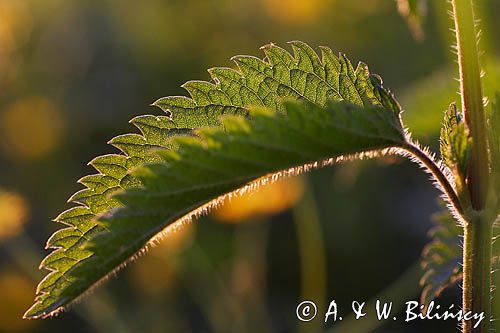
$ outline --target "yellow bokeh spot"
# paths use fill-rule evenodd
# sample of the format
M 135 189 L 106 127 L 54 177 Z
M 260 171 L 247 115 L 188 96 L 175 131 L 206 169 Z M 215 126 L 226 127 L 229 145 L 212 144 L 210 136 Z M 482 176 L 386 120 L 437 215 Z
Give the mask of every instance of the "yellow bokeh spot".
M 33 293 L 35 286 L 30 280 L 15 272 L 11 271 L 0 273 L 0 288 L 1 292 L 0 313 L 0 331 L 5 332 L 24 331 L 34 326 L 36 322 L 22 319 L 23 314 L 27 307 L 32 303 Z
M 151 247 L 147 255 L 138 259 L 136 263 L 131 268 L 130 277 L 136 288 L 147 296 L 151 296 L 160 295 L 172 289 L 176 282 L 177 274 L 176 256 L 180 252 L 188 247 L 193 243 L 196 229 L 194 223 L 185 223 L 163 237 L 156 246 Z
M 298 23 L 311 23 L 318 19 L 328 4 L 331 4 L 332 0 L 263 0 L 263 5 L 267 14 L 274 19 L 283 23 L 297 24 Z
M 7 155 L 16 159 L 30 160 L 42 157 L 57 147 L 61 139 L 64 127 L 64 123 L 61 115 L 54 103 L 47 99 L 42 97 L 31 97 L 13 103 L 6 108 L 0 115 L 0 129 L 1 147 Z
M 167 229 L 170 231 L 164 235 L 161 239 L 157 245 L 153 247 L 152 252 L 160 254 L 160 253 L 173 254 L 177 253 L 181 251 L 190 246 L 193 242 L 195 234 L 196 228 L 195 224 L 192 222 L 187 222 L 175 227 L 175 229 Z
M 171 261 L 160 258 L 156 256 L 152 256 L 148 254 L 142 258 L 139 258 L 137 263 L 136 263 L 131 267 L 130 278 L 137 290 L 147 296 L 153 296 L 161 294 L 170 289 L 174 284 L 176 276 L 175 266 L 174 268 Z
M 33 19 L 27 4 L 21 0 L 0 0 L 0 88 L 14 79 L 17 75 L 19 62 L 17 58 L 16 51 L 30 39 L 33 26 Z
M 304 186 L 302 178 L 297 177 L 287 179 L 278 181 L 268 185 L 261 186 L 257 191 L 246 194 L 242 196 L 237 196 L 232 199 L 221 207 L 214 211 L 214 216 L 221 221 L 235 223 L 247 220 L 275 214 L 288 209 L 296 203 L 302 195 Z
M 0 240 L 4 238 L 15 236 L 21 232 L 27 220 L 29 211 L 27 203 L 23 197 L 16 193 L 7 191 L 0 190 Z
M 29 39 L 33 25 L 33 20 L 29 8 L 25 2 L 17 0 L 0 0 L 0 43 L 3 52 L 11 52 L 17 49 Z

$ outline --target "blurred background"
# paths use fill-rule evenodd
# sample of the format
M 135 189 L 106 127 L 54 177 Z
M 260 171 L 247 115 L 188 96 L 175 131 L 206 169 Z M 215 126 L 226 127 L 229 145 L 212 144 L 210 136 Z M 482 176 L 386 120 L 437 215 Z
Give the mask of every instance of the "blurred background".
M 313 46 L 326 45 L 348 54 L 351 60 L 367 62 L 372 72 L 380 74 L 405 107 L 403 118 L 416 137 L 437 151 L 439 127 L 447 104 L 458 99 L 457 69 L 450 46 L 452 38 L 446 0 L 430 0 L 421 33 L 415 26 L 409 28 L 392 0 L 85 0 L 0 0 L 0 332 L 318 332 L 327 327 L 332 332 L 456 332 L 457 322 L 430 321 L 377 323 L 373 319 L 357 323 L 347 320 L 351 300 L 369 301 L 378 295 L 390 301 L 419 299 L 417 262 L 432 224 L 431 216 L 440 209 L 436 199 L 438 194 L 418 167 L 397 157 L 342 164 L 276 184 L 246 198 L 236 200 L 172 236 L 67 312 L 49 320 L 21 321 L 22 314 L 32 302 L 37 283 L 46 273 L 37 269 L 48 237 L 62 226 L 49 221 L 69 206 L 63 202 L 80 187 L 75 180 L 94 171 L 85 164 L 97 155 L 116 152 L 104 143 L 114 136 L 135 130 L 127 121 L 138 114 L 161 114 L 159 110 L 147 106 L 157 98 L 168 95 L 186 94 L 179 86 L 189 79 L 209 79 L 206 69 L 215 66 L 232 66 L 228 58 L 239 53 L 262 56 L 259 47 L 271 41 L 283 45 L 289 40 L 300 39 Z M 500 34 L 500 23 L 494 15 L 500 12 L 500 2 L 496 0 L 476 1 L 483 31 L 481 43 L 486 95 L 493 96 L 494 82 L 500 82 Z M 321 318 L 299 326 L 294 309 L 302 299 L 314 299 L 323 313 L 329 301 L 335 298 L 346 320 L 340 326 L 323 325 Z M 456 287 L 447 291 L 439 301 L 444 304 L 460 304 L 460 289 Z

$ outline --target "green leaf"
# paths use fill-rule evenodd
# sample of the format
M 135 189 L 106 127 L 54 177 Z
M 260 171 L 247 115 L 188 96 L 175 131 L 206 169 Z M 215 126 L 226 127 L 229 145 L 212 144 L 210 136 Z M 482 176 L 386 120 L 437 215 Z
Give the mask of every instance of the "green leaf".
M 72 277 L 86 279 L 95 275 L 105 276 L 141 251 L 149 244 L 220 203 L 224 198 L 244 192 L 283 176 L 297 174 L 306 170 L 364 154 L 374 154 L 391 147 L 402 147 L 406 144 L 404 131 L 397 114 L 393 110 L 376 107 L 361 107 L 348 103 L 332 103 L 325 110 L 313 104 L 286 103 L 284 114 L 269 109 L 257 108 L 251 109 L 251 120 L 238 117 L 223 117 L 224 129 L 204 128 L 196 131 L 198 137 L 175 137 L 178 148 L 174 151 L 160 151 L 163 162 L 140 167 L 133 174 L 142 181 L 143 187 L 129 189 L 114 196 L 124 205 L 99 220 L 108 231 L 93 238 L 93 251 L 97 254 L 73 268 Z M 79 287 L 78 279 L 60 295 L 73 294 Z
M 471 143 L 465 121 L 463 121 L 462 113 L 458 112 L 456 104 L 452 102 L 446 112 L 443 126 L 441 130 L 440 143 L 440 150 L 443 162 L 450 169 L 453 174 L 455 182 L 455 188 L 460 198 L 461 202 L 464 207 L 470 207 L 470 200 L 467 188 L 465 184 L 467 172 L 468 163 L 470 155 Z
M 443 209 L 443 211 L 435 215 L 433 219 L 436 225 L 430 232 L 430 236 L 432 240 L 424 249 L 422 255 L 422 266 L 424 274 L 420 282 L 423 288 L 421 296 L 421 303 L 427 306 L 433 299 L 437 297 L 448 287 L 452 285 L 462 278 L 462 266 L 463 256 L 461 244 L 461 236 L 463 232 L 462 228 L 453 217 L 448 210 Z
M 313 147 L 321 148 L 330 147 L 331 143 L 323 142 L 324 138 L 335 140 L 342 139 L 334 151 L 329 151 L 329 158 L 341 153 L 363 151 L 369 148 L 380 149 L 394 142 L 396 133 L 401 141 L 400 107 L 389 92 L 384 89 L 379 78 L 370 74 L 366 66 L 360 63 L 355 69 L 344 55 L 336 56 L 330 48 L 321 47 L 321 59 L 307 44 L 292 41 L 293 55 L 273 44 L 264 46 L 265 60 L 249 56 L 234 57 L 238 70 L 220 67 L 209 70 L 213 82 L 190 81 L 183 86 L 191 97 L 178 96 L 161 98 L 153 104 L 166 111 L 167 116 L 140 116 L 131 121 L 142 134 L 128 134 L 116 137 L 109 142 L 123 154 L 104 155 L 89 162 L 99 173 L 84 177 L 79 181 L 86 187 L 69 198 L 76 206 L 57 216 L 56 221 L 69 226 L 53 234 L 47 243 L 47 248 L 55 249 L 42 261 L 41 266 L 51 272 L 38 284 L 36 302 L 24 315 L 29 318 L 47 317 L 59 311 L 108 275 L 147 243 L 152 236 L 166 226 L 165 215 L 160 223 L 150 217 L 140 222 L 148 228 L 144 231 L 141 226 L 123 224 L 124 229 L 113 235 L 121 242 L 114 254 L 88 247 L 90 240 L 112 227 L 97 224 L 96 217 L 119 207 L 121 203 L 113 196 L 117 191 L 143 186 L 144 174 L 139 177 L 131 175 L 130 171 L 144 164 L 176 159 L 181 152 L 177 140 L 169 140 L 172 136 L 191 133 L 194 128 L 220 125 L 220 115 L 247 116 L 249 104 L 285 112 L 282 98 L 302 99 L 324 108 L 328 100 L 349 102 L 356 106 L 343 106 L 336 114 L 339 125 L 330 124 L 331 133 L 314 134 L 311 138 L 290 136 L 290 146 L 297 140 L 301 145 L 307 141 L 311 146 L 301 147 L 302 151 L 274 154 L 272 147 L 262 148 L 269 160 L 264 166 L 271 167 L 273 162 L 302 162 L 315 156 Z M 195 177 L 188 172 L 193 169 L 205 177 L 215 177 L 222 172 L 204 165 L 204 160 L 183 160 L 176 165 L 183 164 L 186 175 L 172 176 L 159 165 L 140 169 L 144 172 L 165 171 L 155 186 L 165 185 L 174 186 L 173 190 L 189 181 L 186 176 Z M 241 146 L 241 161 L 227 161 L 228 165 L 243 168 L 237 171 L 263 171 L 254 169 L 261 163 L 249 161 L 261 148 L 248 144 Z M 268 117 L 270 121 L 277 120 L 276 125 L 287 126 L 289 118 L 282 118 L 274 115 Z M 241 126 L 250 126 L 250 123 L 226 120 L 226 126 L 234 125 L 243 133 Z M 190 206 L 174 215 L 177 220 L 196 207 Z M 169 153 L 155 154 L 158 149 L 176 150 Z M 172 202 L 178 204 L 185 196 L 174 196 Z M 379 134 L 386 135 L 384 143 L 375 140 Z M 224 183 L 215 193 L 221 189 L 231 189 L 230 183 Z M 372 135 L 376 143 L 374 147 L 365 133 Z M 294 113 L 297 117 L 309 121 L 309 116 Z M 303 123 L 304 128 L 322 125 Z M 361 107 L 366 107 L 368 111 L 363 117 Z M 183 149 L 190 147 L 183 138 Z M 132 243 L 128 244 L 130 235 L 135 235 Z M 218 131 L 216 135 L 223 136 L 224 131 Z M 135 214 L 142 214 L 143 209 L 138 209 Z M 318 120 L 323 116 L 316 116 L 312 120 Z M 340 147 L 348 142 L 350 146 Z M 273 139 L 272 133 L 266 133 Z M 303 151 L 310 148 L 311 152 Z

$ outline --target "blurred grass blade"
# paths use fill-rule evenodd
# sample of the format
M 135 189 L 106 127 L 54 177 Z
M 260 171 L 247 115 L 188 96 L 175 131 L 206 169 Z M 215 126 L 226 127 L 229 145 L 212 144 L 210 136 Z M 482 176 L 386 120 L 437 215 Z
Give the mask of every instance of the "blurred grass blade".
M 419 259 L 409 267 L 395 280 L 383 290 L 381 291 L 370 300 L 366 304 L 364 308 L 369 309 L 375 309 L 378 300 L 390 300 L 393 304 L 392 309 L 392 313 L 398 313 L 405 310 L 406 302 L 414 297 L 419 291 L 419 285 L 418 280 L 422 273 Z M 329 329 L 324 332 L 329 333 L 342 333 L 347 332 L 364 333 L 368 333 L 382 330 L 376 330 L 382 325 L 384 325 L 385 320 L 379 320 L 375 313 L 368 312 L 367 315 L 360 320 L 355 313 L 351 313 L 341 321 L 337 322 Z
M 398 9 L 400 13 L 406 20 L 409 28 L 413 36 L 417 41 L 421 41 L 425 38 L 425 34 L 422 25 L 426 15 L 427 15 L 427 0 L 397 0 Z

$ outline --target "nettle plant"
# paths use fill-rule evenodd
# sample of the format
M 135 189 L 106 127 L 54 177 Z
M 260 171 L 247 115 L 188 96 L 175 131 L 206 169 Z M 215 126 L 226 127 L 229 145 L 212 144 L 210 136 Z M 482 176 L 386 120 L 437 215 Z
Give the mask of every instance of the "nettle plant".
M 51 272 L 38 284 L 36 302 L 25 314 L 25 318 L 43 318 L 56 314 L 146 250 L 148 246 L 192 219 L 207 212 L 224 199 L 286 177 L 345 160 L 376 157 L 392 154 L 402 155 L 420 164 L 429 174 L 442 195 L 454 220 L 442 219 L 423 255 L 424 270 L 422 302 L 427 304 L 445 288 L 463 276 L 463 311 L 484 312 L 486 318 L 475 328 L 473 321 L 463 321 L 463 332 L 486 332 L 490 330 L 492 283 L 494 225 L 498 220 L 500 206 L 500 96 L 487 107 L 482 92 L 473 12 L 471 0 L 452 0 L 460 75 L 461 108 L 452 103 L 446 112 L 441 134 L 441 160 L 437 160 L 429 149 L 415 142 L 401 120 L 401 107 L 392 94 L 383 86 L 380 77 L 370 73 L 366 65 L 360 63 L 355 69 L 344 54 L 336 55 L 328 47 L 321 47 L 321 57 L 307 44 L 296 41 L 290 43 L 293 54 L 273 44 L 262 47 L 265 60 L 250 56 L 233 57 L 238 69 L 219 67 L 209 69 L 212 82 L 190 81 L 183 85 L 191 97 L 178 96 L 161 98 L 153 104 L 166 112 L 164 116 L 143 115 L 130 120 L 141 132 L 114 137 L 109 143 L 119 149 L 122 153 L 97 157 L 89 163 L 99 172 L 78 180 L 86 187 L 69 198 L 76 205 L 59 215 L 55 220 L 68 226 L 54 233 L 47 242 L 47 248 L 54 249 L 40 265 Z

